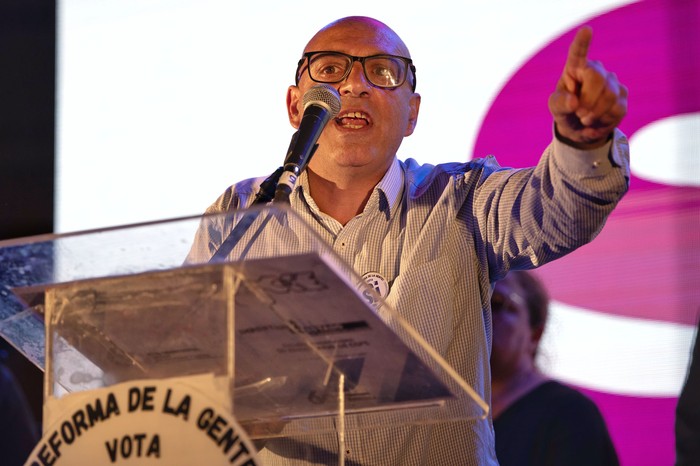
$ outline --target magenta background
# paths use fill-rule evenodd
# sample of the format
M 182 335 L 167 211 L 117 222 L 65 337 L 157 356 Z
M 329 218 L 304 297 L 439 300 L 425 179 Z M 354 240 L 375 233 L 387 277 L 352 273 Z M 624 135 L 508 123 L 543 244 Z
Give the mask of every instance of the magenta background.
M 556 300 L 595 311 L 652 320 L 695 325 L 700 312 L 700 188 L 663 185 L 632 176 L 630 190 L 595 241 L 563 259 L 538 270 Z M 700 0 L 654 0 L 635 3 L 600 15 L 583 22 L 593 27 L 593 41 L 589 54 L 590 58 L 602 61 L 606 68 L 615 72 L 630 91 L 629 112 L 620 128 L 630 137 L 637 131 L 655 121 L 675 115 L 700 112 Z M 551 119 L 546 102 L 561 72 L 576 27 L 546 45 L 515 72 L 493 102 L 480 128 L 473 152 L 475 158 L 493 154 L 503 166 L 528 166 L 536 163 L 543 149 L 551 139 Z M 638 397 L 584 390 L 599 405 L 607 422 L 623 465 L 671 465 L 675 460 L 673 428 L 677 398 Z M 659 164 L 664 163 L 664 154 L 659 154 Z

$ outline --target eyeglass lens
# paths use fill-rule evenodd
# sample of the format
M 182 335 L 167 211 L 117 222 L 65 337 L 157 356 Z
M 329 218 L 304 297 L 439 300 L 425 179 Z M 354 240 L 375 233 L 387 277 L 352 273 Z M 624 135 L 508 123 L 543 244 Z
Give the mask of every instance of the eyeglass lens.
M 399 58 L 387 56 L 378 56 L 363 59 L 363 67 L 366 78 L 374 85 L 381 87 L 395 87 L 404 83 L 407 64 Z M 315 81 L 330 83 L 340 82 L 348 75 L 354 61 L 351 57 L 342 54 L 325 53 L 310 56 L 309 69 L 311 78 Z

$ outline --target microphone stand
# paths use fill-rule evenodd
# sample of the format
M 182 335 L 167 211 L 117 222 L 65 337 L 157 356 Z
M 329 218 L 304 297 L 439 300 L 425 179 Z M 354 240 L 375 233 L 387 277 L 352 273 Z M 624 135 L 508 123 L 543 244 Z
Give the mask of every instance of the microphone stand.
M 291 155 L 291 150 L 288 154 L 281 172 L 278 180 L 284 176 L 282 183 L 278 183 L 274 189 L 273 198 L 273 203 L 282 204 L 289 204 L 289 197 L 295 186 L 299 176 L 304 169 L 305 169 L 318 147 L 316 142 L 310 149 L 308 157 L 298 165 L 288 160 Z M 293 138 L 292 144 L 290 148 L 294 147 L 297 132 Z
M 249 212 L 245 213 L 241 219 L 232 229 L 226 238 L 215 252 L 209 261 L 211 263 L 222 261 L 228 256 L 252 225 L 259 215 L 259 211 Z M 269 177 L 264 180 L 255 196 L 251 206 L 255 206 L 265 204 L 271 201 L 289 204 L 288 194 L 286 199 L 278 200 L 275 196 L 279 179 L 285 170 L 283 166 L 276 169 Z M 298 130 L 292 136 L 285 160 L 285 165 L 290 156 L 296 143 L 298 135 Z M 269 216 L 260 226 L 257 233 L 250 240 L 246 248 L 246 253 L 259 233 L 269 220 Z

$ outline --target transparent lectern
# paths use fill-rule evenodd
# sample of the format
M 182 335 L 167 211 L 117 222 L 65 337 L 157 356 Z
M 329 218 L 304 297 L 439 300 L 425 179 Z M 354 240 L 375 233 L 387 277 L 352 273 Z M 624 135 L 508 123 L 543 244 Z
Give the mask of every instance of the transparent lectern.
M 209 374 L 224 382 L 213 396 L 226 406 L 254 440 L 333 433 L 341 440 L 346 430 L 484 418 L 489 407 L 442 358 L 292 211 L 275 206 L 70 234 L 37 237 L 0 242 L 0 334 L 45 372 L 45 404 L 59 402 L 65 394 L 102 388 L 130 380 L 161 379 Z M 53 410 L 44 410 L 44 428 L 52 423 Z

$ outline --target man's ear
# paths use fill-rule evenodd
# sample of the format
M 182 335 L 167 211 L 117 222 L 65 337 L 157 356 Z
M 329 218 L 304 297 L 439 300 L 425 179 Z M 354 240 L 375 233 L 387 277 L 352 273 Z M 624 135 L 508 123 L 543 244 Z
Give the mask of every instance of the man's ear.
M 420 107 L 421 97 L 419 93 L 413 93 L 409 101 L 409 115 L 408 122 L 404 136 L 408 136 L 412 134 L 416 126 Z
M 301 109 L 301 93 L 298 87 L 292 84 L 287 91 L 286 102 L 289 121 L 292 126 L 296 129 L 298 129 L 304 112 Z

